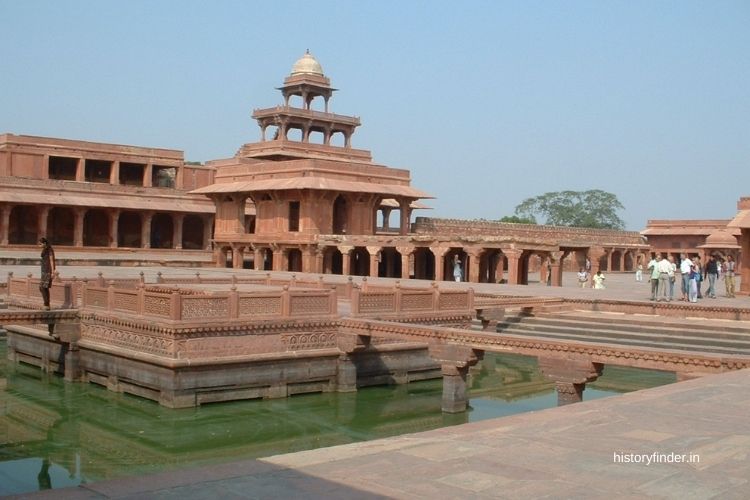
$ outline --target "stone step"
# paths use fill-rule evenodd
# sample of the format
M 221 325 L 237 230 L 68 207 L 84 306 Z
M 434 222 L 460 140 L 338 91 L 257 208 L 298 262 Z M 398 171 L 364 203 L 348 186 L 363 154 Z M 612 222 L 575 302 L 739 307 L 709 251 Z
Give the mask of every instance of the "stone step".
M 558 314 L 552 313 L 536 317 L 577 321 L 594 323 L 598 324 L 603 323 L 622 324 L 631 325 L 635 324 L 647 326 L 658 326 L 678 327 L 688 324 L 692 327 L 698 326 L 702 329 L 708 331 L 750 333 L 750 324 L 735 324 L 727 321 L 726 324 L 712 324 L 685 318 L 653 319 L 646 316 L 624 315 L 603 315 L 599 313 L 590 314 L 584 311 L 577 311 L 572 314 Z
M 592 330 L 558 327 L 537 327 L 520 323 L 499 332 L 504 334 L 521 335 L 532 337 L 561 338 L 591 342 L 604 342 L 612 344 L 619 344 L 653 346 L 657 346 L 670 349 L 675 348 L 707 352 L 721 352 L 731 354 L 745 354 L 750 355 L 750 339 L 741 341 L 710 338 L 701 338 L 672 335 L 657 335 L 634 333 L 626 333 L 601 329 Z
M 698 353 L 709 353 L 731 355 L 746 355 L 750 356 L 750 349 L 738 350 L 734 348 L 717 346 L 715 345 L 703 347 L 697 347 L 696 345 L 673 342 L 667 343 L 645 339 L 618 339 L 614 342 L 612 339 L 591 335 L 556 333 L 539 333 L 530 334 L 526 331 L 516 329 L 502 332 L 513 335 L 553 340 L 567 340 L 598 344 L 606 343 L 630 347 L 635 347 L 676 350 L 688 351 Z
M 618 322 L 610 321 L 597 321 L 593 318 L 565 317 L 560 318 L 542 317 L 541 316 L 524 318 L 516 322 L 528 325 L 555 326 L 597 330 L 603 328 L 609 330 L 625 332 L 650 333 L 657 335 L 670 335 L 704 337 L 723 339 L 750 340 L 750 329 L 729 327 L 723 328 L 713 325 L 706 325 L 688 320 L 683 323 L 672 323 L 656 322 L 643 324 L 637 320 L 630 321 L 622 319 Z

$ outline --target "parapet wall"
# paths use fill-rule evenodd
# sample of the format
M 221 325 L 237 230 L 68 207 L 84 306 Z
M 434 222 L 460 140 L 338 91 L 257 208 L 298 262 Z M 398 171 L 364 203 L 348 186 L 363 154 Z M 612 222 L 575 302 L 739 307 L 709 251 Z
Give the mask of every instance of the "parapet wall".
M 456 236 L 458 240 L 467 237 L 515 237 L 519 239 L 541 240 L 564 243 L 575 242 L 576 246 L 596 245 L 609 246 L 641 246 L 646 244 L 639 232 L 557 226 L 508 223 L 485 221 L 417 217 L 412 227 L 413 232 L 420 234 L 435 234 Z

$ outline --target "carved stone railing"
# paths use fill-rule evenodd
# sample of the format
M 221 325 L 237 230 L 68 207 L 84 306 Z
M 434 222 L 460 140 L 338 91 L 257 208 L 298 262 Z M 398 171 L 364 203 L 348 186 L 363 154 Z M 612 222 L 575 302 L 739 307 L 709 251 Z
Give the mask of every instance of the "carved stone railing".
M 474 299 L 474 289 L 462 290 L 441 290 L 434 282 L 430 288 L 402 288 L 398 285 L 389 288 L 378 286 L 354 287 L 351 294 L 351 316 L 395 315 L 421 313 L 448 312 L 459 312 L 464 313 L 473 309 Z

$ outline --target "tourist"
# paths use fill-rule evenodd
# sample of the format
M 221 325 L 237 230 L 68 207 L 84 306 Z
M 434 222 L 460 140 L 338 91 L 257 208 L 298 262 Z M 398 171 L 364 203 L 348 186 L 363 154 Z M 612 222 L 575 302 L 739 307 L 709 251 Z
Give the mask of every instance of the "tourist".
M 735 276 L 736 264 L 732 256 L 728 255 L 726 259 L 724 271 L 724 279 L 725 283 L 726 295 L 729 298 L 735 298 Z
M 669 280 L 669 273 L 671 269 L 671 266 L 668 260 L 664 259 L 660 256 L 656 257 L 658 261 L 657 268 L 659 273 L 658 278 L 658 287 L 657 300 L 661 301 L 662 300 L 666 301 L 670 300 L 668 296 Z
M 458 255 L 455 255 L 454 258 L 453 274 L 455 282 L 460 282 L 462 281 L 463 273 L 462 269 L 461 262 Z
M 581 289 L 582 288 L 586 288 L 588 284 L 589 279 L 589 275 L 586 271 L 584 267 L 581 267 L 578 273 L 577 274 L 578 283 Z
M 604 289 L 605 287 L 604 285 L 605 277 L 599 269 L 594 276 L 593 279 L 594 284 L 593 288 L 596 289 Z
M 41 254 L 41 275 L 39 287 L 43 301 L 45 310 L 50 310 L 50 290 L 56 269 L 56 263 L 54 251 L 47 238 L 43 237 L 38 241 L 42 249 Z
M 637 269 L 635 275 L 636 282 L 642 282 L 643 280 L 643 265 L 641 261 L 639 260 L 637 265 Z
M 701 285 L 703 280 L 703 274 L 704 272 L 701 260 L 698 255 L 693 261 L 694 265 L 695 277 L 697 293 L 697 299 L 702 299 L 703 298 L 701 289 Z
M 686 253 L 683 253 L 681 256 L 680 268 L 681 278 L 681 286 L 682 296 L 681 301 L 688 301 L 689 284 L 690 272 L 691 274 L 693 263 L 688 257 Z
M 659 261 L 661 261 L 662 255 L 658 254 L 652 258 L 647 267 L 650 271 L 651 293 L 651 301 L 655 301 L 657 297 L 660 272 L 658 268 Z
M 668 256 L 669 268 L 669 274 L 668 272 L 669 280 L 669 294 L 668 301 L 672 301 L 674 298 L 674 290 L 676 278 L 676 274 L 677 268 L 676 264 L 674 260 L 674 256 L 670 255 Z
M 715 257 L 711 255 L 704 269 L 705 273 L 708 278 L 709 285 L 707 293 L 707 297 L 715 299 L 716 297 L 716 293 L 715 289 L 716 281 L 718 277 L 718 266 Z
M 693 264 L 691 272 L 689 273 L 688 296 L 688 300 L 693 303 L 697 302 L 698 294 L 697 279 L 698 273 L 695 266 L 697 265 Z

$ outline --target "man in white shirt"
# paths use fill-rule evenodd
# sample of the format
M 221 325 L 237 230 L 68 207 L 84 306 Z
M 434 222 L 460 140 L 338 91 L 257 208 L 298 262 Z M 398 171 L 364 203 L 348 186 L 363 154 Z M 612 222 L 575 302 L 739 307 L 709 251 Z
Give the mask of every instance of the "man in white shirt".
M 658 268 L 658 263 L 661 258 L 661 255 L 657 255 L 652 258 L 648 264 L 647 268 L 650 273 L 651 295 L 651 300 L 655 301 L 657 297 L 658 287 L 660 272 Z
M 669 261 L 665 259 L 661 258 L 661 256 L 657 256 L 658 263 L 657 264 L 657 268 L 659 272 L 658 291 L 658 299 L 659 301 L 663 300 L 668 301 L 669 273 L 671 271 L 671 267 Z
M 689 281 L 689 277 L 693 266 L 693 262 L 688 258 L 687 254 L 683 253 L 681 256 L 680 268 L 681 278 L 682 301 L 688 301 Z

